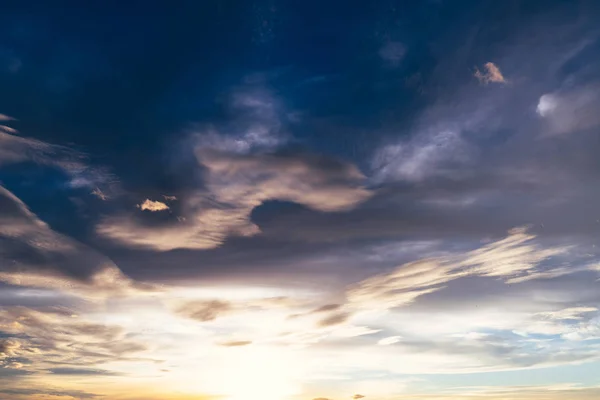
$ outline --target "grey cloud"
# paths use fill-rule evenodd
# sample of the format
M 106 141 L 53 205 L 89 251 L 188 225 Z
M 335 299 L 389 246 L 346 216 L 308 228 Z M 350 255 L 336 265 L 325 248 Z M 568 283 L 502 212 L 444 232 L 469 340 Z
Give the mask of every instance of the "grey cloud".
M 102 396 L 98 394 L 77 390 L 42 389 L 20 388 L 14 388 L 10 389 L 0 389 L 0 394 L 22 396 L 43 395 L 47 396 L 70 397 L 77 399 L 94 399 Z
M 63 368 L 86 367 L 113 361 L 129 359 L 132 354 L 147 350 L 145 344 L 126 339 L 121 328 L 116 326 L 104 325 L 74 320 L 71 315 L 44 312 L 23 307 L 7 307 L 0 310 L 0 325 L 11 327 L 9 332 L 13 337 L 7 339 L 6 361 L 23 363 L 22 358 L 31 360 L 30 364 L 37 370 L 44 367 L 50 367 L 59 371 Z
M 188 301 L 176 307 L 175 312 L 180 315 L 202 322 L 208 322 L 227 315 L 243 313 L 249 310 L 258 310 L 284 308 L 297 306 L 301 303 L 293 299 L 282 297 L 277 297 L 273 298 L 266 298 L 249 300 L 242 302 L 238 302 L 215 299 L 199 300 Z
M 338 314 L 333 314 L 324 318 L 318 322 L 318 326 L 323 327 L 327 327 L 337 325 L 344 323 L 350 318 L 350 314 L 348 313 L 336 313 Z
M 232 312 L 234 308 L 232 304 L 229 302 L 217 300 L 200 300 L 187 303 L 178 308 L 177 312 L 181 315 L 183 315 L 189 318 L 197 320 L 201 322 L 206 322 L 213 321 L 219 317 Z
M 114 294 L 140 290 L 149 290 L 152 288 L 133 282 L 122 273 L 112 261 L 88 247 L 72 239 L 54 231 L 29 210 L 27 206 L 12 193 L 0 186 L 0 260 L 4 260 L 0 269 L 0 281 L 15 285 L 60 289 L 97 296 L 110 292 Z M 94 293 L 89 292 L 93 286 Z
M 99 369 L 85 368 L 51 368 L 47 370 L 47 371 L 53 374 L 58 375 L 86 376 L 114 376 L 119 374 L 111 371 Z
M 341 308 L 343 306 L 340 304 L 328 304 L 317 308 L 311 311 L 310 313 L 319 313 L 331 311 L 335 311 Z

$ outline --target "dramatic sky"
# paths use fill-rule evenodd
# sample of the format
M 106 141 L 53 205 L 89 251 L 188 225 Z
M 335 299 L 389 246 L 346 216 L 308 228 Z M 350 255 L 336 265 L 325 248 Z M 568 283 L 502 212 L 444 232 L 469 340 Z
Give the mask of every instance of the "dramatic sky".
M 62 8 L 50 1 L 0 11 L 0 398 L 4 400 L 160 400 L 360 400 L 593 400 L 600 394 L 600 1 L 472 0 L 372 1 L 206 0 L 185 2 L 71 2 Z

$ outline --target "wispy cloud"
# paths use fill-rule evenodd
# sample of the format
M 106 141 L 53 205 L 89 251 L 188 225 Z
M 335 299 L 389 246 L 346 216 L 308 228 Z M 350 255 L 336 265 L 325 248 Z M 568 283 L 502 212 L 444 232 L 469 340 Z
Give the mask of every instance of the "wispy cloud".
M 512 230 L 507 237 L 457 257 L 424 259 L 401 266 L 391 273 L 372 277 L 349 288 L 348 297 L 351 302 L 360 307 L 365 306 L 371 308 L 391 308 L 409 304 L 419 297 L 443 289 L 445 284 L 454 280 L 471 276 L 494 277 L 509 279 L 521 276 L 527 276 L 533 279 L 545 276 L 535 276 L 544 272 L 537 269 L 540 263 L 551 257 L 566 253 L 569 247 L 562 247 L 540 248 L 533 243 L 535 236 L 527 233 L 525 229 L 520 228 Z
M 184 213 L 171 223 L 161 226 L 147 227 L 130 216 L 115 216 L 104 219 L 96 228 L 99 234 L 125 244 L 146 247 L 164 251 L 180 248 L 193 249 L 211 249 L 219 246 L 230 236 L 253 236 L 260 233 L 260 228 L 249 219 L 253 210 L 268 201 L 277 200 L 294 202 L 322 212 L 334 212 L 350 210 L 371 197 L 373 193 L 365 187 L 366 177 L 352 164 L 326 156 L 299 152 L 282 154 L 276 151 L 283 137 L 279 128 L 279 122 L 272 98 L 243 92 L 233 96 L 232 107 L 244 110 L 263 124 L 267 124 L 269 128 L 259 129 L 252 125 L 238 135 L 227 135 L 212 131 L 202 135 L 194 134 L 195 153 L 199 166 L 206 170 L 204 189 L 199 188 L 180 200 Z M 168 206 L 161 202 L 147 201 L 139 207 L 153 211 L 167 210 Z

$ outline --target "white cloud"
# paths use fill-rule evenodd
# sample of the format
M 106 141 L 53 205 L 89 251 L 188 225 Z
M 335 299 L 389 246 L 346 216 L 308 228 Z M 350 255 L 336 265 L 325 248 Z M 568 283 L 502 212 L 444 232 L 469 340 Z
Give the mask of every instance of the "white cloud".
M 385 346 L 394 344 L 400 342 L 402 338 L 401 336 L 391 336 L 379 340 L 378 343 L 380 345 Z
M 421 133 L 412 138 L 385 146 L 377 152 L 373 163 L 378 179 L 398 178 L 410 181 L 419 181 L 434 175 L 444 175 L 446 166 L 454 164 L 467 162 L 471 156 L 472 148 L 459 132 L 450 129 L 445 130 L 426 132 Z
M 576 89 L 559 91 L 542 95 L 539 100 L 536 110 L 538 114 L 546 124 L 546 129 L 545 133 L 551 135 L 568 134 L 592 128 L 600 125 L 600 116 L 597 111 L 600 106 L 600 94 L 597 92 L 600 86 L 596 83 L 585 87 Z
M 506 238 L 489 244 L 460 256 L 426 259 L 406 264 L 389 273 L 371 277 L 350 287 L 347 293 L 349 301 L 356 307 L 379 309 L 393 308 L 409 304 L 422 295 L 435 292 L 442 289 L 447 282 L 470 276 L 491 277 L 498 277 L 507 280 L 535 274 L 540 263 L 548 258 L 565 253 L 569 247 L 557 247 L 543 248 L 534 244 L 533 240 L 535 236 L 527 233 L 525 229 L 520 228 L 512 230 Z
M 550 115 L 556 110 L 559 105 L 559 100 L 555 95 L 549 94 L 545 94 L 540 97 L 537 107 L 536 111 L 540 116 L 545 117 Z

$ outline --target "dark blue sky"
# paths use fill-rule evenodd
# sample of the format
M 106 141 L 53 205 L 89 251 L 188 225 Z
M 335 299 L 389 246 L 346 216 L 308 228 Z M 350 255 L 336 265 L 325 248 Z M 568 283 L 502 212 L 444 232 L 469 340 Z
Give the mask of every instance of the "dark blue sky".
M 7 376 L 127 377 L 107 364 L 113 360 L 146 363 L 153 354 L 172 364 L 155 374 L 178 368 L 190 372 L 186 361 L 158 346 L 176 334 L 133 316 L 137 306 L 191 334 L 174 348 L 210 331 L 213 346 L 254 348 L 251 343 L 303 344 L 320 356 L 348 360 L 342 375 L 356 384 L 384 379 L 407 386 L 423 381 L 415 395 L 443 387 L 473 385 L 469 373 L 482 373 L 482 381 L 514 387 L 536 383 L 535 368 L 554 366 L 543 383 L 573 385 L 560 377 L 568 372 L 593 399 L 600 381 L 567 363 L 598 363 L 600 190 L 600 3 L 596 1 L 486 1 L 482 0 L 360 1 L 209 0 L 178 2 L 31 2 L 20 7 L 0 6 L 0 386 Z M 220 316 L 276 310 L 287 314 L 276 326 L 318 318 L 292 336 L 272 329 L 267 336 L 250 337 L 257 322 L 206 327 Z M 60 392 L 42 386 L 30 390 L 24 377 L 6 394 L 15 399 Z M 366 352 L 362 371 L 352 370 L 359 360 L 343 358 L 351 345 Z M 223 290 L 227 294 L 203 304 L 195 295 Z M 88 396 L 85 385 L 66 388 L 62 396 Z M 83 327 L 63 319 L 80 312 L 90 324 Z M 252 290 L 265 290 L 264 299 L 245 299 Z M 149 357 L 126 358 L 128 348 Z M 308 391 L 307 398 L 338 396 Z M 294 297 L 300 294 L 314 297 L 304 304 Z M 57 324 L 71 327 L 68 334 L 52 327 Z M 391 391 L 373 399 L 399 398 Z M 414 376 L 438 374 L 431 382 Z M 520 376 L 497 372 L 524 369 Z M 28 321 L 19 332 L 14 321 Z

